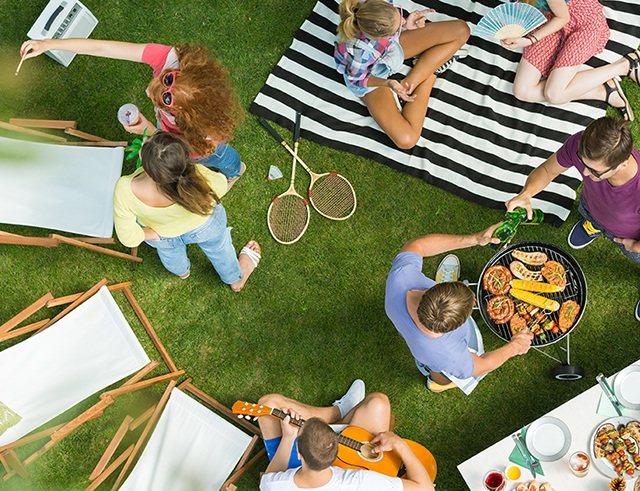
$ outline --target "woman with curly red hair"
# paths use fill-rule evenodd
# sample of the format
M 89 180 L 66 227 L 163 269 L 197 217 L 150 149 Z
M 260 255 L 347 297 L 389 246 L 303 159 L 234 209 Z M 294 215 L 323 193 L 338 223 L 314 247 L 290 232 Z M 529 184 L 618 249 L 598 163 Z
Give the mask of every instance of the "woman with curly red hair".
M 204 47 L 195 45 L 169 46 L 154 44 L 140 44 L 112 41 L 85 39 L 28 40 L 22 45 L 20 54 L 26 58 L 35 57 L 49 50 L 63 50 L 76 53 L 145 63 L 152 67 L 154 77 L 148 85 L 147 94 L 154 104 L 157 121 L 155 125 L 142 115 L 138 123 L 124 127 L 132 133 L 142 134 L 146 128 L 148 135 L 155 133 L 158 129 L 179 135 L 187 142 L 191 153 L 190 157 L 205 165 L 219 169 L 231 184 L 245 171 L 237 151 L 227 144 L 233 137 L 233 132 L 242 116 L 227 71 L 221 63 L 210 57 Z

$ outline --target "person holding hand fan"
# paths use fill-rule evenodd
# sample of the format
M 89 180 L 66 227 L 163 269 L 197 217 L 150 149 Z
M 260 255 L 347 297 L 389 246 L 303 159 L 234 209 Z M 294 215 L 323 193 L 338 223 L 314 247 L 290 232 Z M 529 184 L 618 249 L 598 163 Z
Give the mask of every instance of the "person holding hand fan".
M 523 55 L 517 70 L 513 88 L 515 97 L 525 102 L 549 102 L 553 104 L 561 104 L 576 100 L 600 100 L 620 109 L 625 119 L 634 120 L 633 111 L 618 81 L 620 76 L 628 76 L 639 84 L 638 71 L 640 53 L 635 49 L 615 62 L 594 69 L 580 70 L 580 66 L 603 51 L 610 35 L 602 5 L 596 0 L 519 0 L 538 8 L 548 20 L 543 26 L 523 37 L 501 40 L 502 47 L 512 50 L 524 48 Z

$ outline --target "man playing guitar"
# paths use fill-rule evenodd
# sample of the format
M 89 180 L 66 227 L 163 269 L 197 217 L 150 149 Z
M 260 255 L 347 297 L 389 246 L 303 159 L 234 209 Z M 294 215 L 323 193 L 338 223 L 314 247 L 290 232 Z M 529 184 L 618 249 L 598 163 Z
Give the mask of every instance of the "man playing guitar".
M 381 393 L 372 393 L 364 397 L 364 382 L 357 380 L 344 397 L 329 407 L 314 407 L 277 394 L 266 395 L 259 400 L 259 404 L 281 409 L 288 414 L 282 421 L 267 417 L 258 418 L 271 462 L 262 477 L 260 487 L 261 491 L 291 491 L 301 489 L 366 491 L 434 491 L 433 483 L 423 464 L 405 441 L 390 431 L 391 410 L 387 396 Z M 376 436 L 371 440 L 373 457 L 383 452 L 393 451 L 402 459 L 406 473 L 403 479 L 387 476 L 371 470 L 345 469 L 333 465 L 338 454 L 338 435 L 328 424 L 338 424 L 359 427 Z M 301 428 L 290 423 L 299 419 L 305 420 Z

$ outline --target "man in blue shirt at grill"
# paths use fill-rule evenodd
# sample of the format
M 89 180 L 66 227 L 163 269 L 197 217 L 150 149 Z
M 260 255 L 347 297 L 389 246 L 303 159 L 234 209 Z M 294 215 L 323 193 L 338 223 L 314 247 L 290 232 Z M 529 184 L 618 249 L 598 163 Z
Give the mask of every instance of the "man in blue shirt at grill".
M 471 316 L 472 309 L 475 303 L 475 294 L 463 283 L 458 281 L 460 266 L 458 258 L 452 254 L 447 255 L 439 265 L 435 281 L 422 274 L 423 258 L 437 255 L 459 249 L 499 242 L 492 234 L 499 224 L 495 224 L 483 231 L 465 236 L 437 234 L 430 234 L 407 242 L 394 260 L 386 285 L 385 308 L 387 315 L 405 340 L 421 373 L 426 376 L 426 386 L 433 392 L 441 392 L 457 386 L 469 395 L 483 376 L 499 367 L 512 357 L 527 353 L 531 344 L 531 335 L 524 331 L 518 332 L 509 343 L 493 351 L 484 353 L 481 334 Z

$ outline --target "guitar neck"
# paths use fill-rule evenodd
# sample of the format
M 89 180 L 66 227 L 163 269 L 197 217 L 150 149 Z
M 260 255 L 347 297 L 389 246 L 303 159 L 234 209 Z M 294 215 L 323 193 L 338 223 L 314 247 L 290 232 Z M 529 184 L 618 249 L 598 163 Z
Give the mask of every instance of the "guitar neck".
M 338 435 L 338 440 L 339 444 L 346 446 L 354 450 L 359 451 L 363 443 L 348 437 L 342 435 Z M 288 414 L 278 409 L 273 408 L 269 415 L 277 419 L 283 420 Z M 301 428 L 305 421 L 301 419 L 297 420 L 290 419 L 290 424 Z

